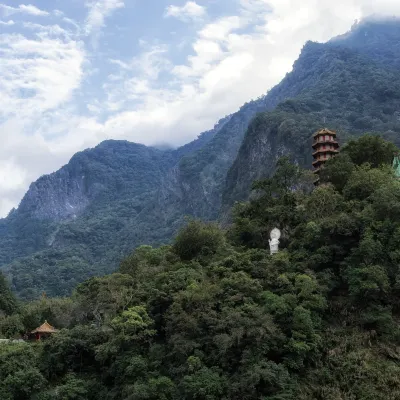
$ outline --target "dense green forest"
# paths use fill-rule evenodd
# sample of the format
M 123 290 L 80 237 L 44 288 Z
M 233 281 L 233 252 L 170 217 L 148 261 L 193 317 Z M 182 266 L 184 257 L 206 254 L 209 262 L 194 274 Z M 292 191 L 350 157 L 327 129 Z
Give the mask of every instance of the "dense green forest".
M 283 158 L 278 160 L 275 173 L 271 178 L 255 182 L 253 200 L 235 205 L 233 224 L 224 232 L 217 225 L 192 220 L 178 233 L 171 245 L 159 247 L 142 246 L 122 262 L 117 273 L 103 277 L 94 277 L 77 286 L 71 298 L 44 298 L 28 303 L 16 302 L 3 278 L 0 278 L 0 332 L 3 337 L 16 338 L 47 320 L 61 330 L 49 339 L 33 343 L 0 343 L 0 398 L 5 400 L 102 399 L 279 400 L 384 400 L 400 398 L 400 302 L 400 185 L 390 165 L 396 146 L 376 136 L 367 135 L 347 143 L 339 156 L 328 162 L 321 175 L 321 184 L 315 189 L 309 172 Z M 268 249 L 269 231 L 278 226 L 282 233 L 280 253 L 270 256 Z

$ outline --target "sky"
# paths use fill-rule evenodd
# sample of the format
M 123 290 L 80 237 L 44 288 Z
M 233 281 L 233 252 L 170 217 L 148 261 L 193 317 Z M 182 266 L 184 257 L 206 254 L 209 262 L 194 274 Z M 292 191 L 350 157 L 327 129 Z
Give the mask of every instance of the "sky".
M 211 128 L 221 118 L 236 111 L 246 102 L 265 94 L 289 72 L 307 40 L 322 42 L 349 30 L 355 21 L 372 14 L 400 15 L 400 0 L 182 0 L 27 0 L 26 4 L 15 0 L 0 0 L 0 217 L 6 216 L 12 207 L 16 207 L 32 181 L 44 174 L 53 172 L 66 163 L 75 152 L 94 146 L 106 139 L 122 139 L 149 145 L 182 145 L 194 139 L 202 132 Z

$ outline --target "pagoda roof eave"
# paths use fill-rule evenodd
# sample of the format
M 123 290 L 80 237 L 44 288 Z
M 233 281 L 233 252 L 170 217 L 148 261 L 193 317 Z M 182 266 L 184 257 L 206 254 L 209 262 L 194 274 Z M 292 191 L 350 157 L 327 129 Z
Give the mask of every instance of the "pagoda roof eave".
M 317 132 L 313 135 L 314 138 L 320 136 L 320 135 L 324 135 L 337 136 L 337 133 L 326 128 L 324 128 Z
M 337 141 L 327 140 L 321 140 L 323 141 L 318 141 L 313 143 L 312 146 L 313 148 L 324 145 L 333 145 L 339 147 L 340 147 L 338 142 Z
M 338 154 L 339 152 L 339 150 L 333 149 L 319 149 L 321 150 L 316 150 L 312 155 L 314 156 L 319 154 L 322 153 L 327 153 Z

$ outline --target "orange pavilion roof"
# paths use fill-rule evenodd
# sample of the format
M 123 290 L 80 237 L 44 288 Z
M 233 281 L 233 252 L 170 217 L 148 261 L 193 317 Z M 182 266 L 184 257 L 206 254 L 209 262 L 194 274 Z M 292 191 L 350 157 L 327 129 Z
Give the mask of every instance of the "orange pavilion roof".
M 32 333 L 54 333 L 58 331 L 57 329 L 56 329 L 52 326 L 46 321 L 42 324 L 42 325 L 31 332 Z

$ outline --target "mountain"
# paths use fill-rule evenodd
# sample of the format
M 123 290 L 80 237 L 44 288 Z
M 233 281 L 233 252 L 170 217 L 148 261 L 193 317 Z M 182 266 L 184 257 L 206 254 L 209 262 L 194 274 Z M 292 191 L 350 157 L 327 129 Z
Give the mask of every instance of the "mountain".
M 375 132 L 400 145 L 400 79 L 399 75 L 400 61 L 400 23 L 397 19 L 383 22 L 367 21 L 353 27 L 353 32 L 324 44 L 308 42 L 305 46 L 293 69 L 273 91 L 286 98 L 273 111 L 261 113 L 251 122 L 236 159 L 228 173 L 223 196 L 223 204 L 226 211 L 236 201 L 246 199 L 253 181 L 269 175 L 273 169 L 278 158 L 284 155 L 290 155 L 293 161 L 306 168 L 310 166 L 312 161 L 311 142 L 311 133 L 325 124 L 336 130 L 342 143 L 346 142 L 350 136 L 358 136 L 365 132 Z
M 32 184 L 17 210 L 13 210 L 7 218 L 0 220 L 0 267 L 11 281 L 12 287 L 22 298 L 30 299 L 38 297 L 44 292 L 49 296 L 66 295 L 79 283 L 91 276 L 109 273 L 116 269 L 121 259 L 138 246 L 144 244 L 159 245 L 169 240 L 185 222 L 185 217 L 190 216 L 207 220 L 213 220 L 218 218 L 226 175 L 235 158 L 249 123 L 258 112 L 273 108 L 274 102 L 264 97 L 245 104 L 237 113 L 225 117 L 218 122 L 212 130 L 203 133 L 194 141 L 175 150 L 161 150 L 123 141 L 106 141 L 94 148 L 76 154 L 67 165 L 51 175 L 42 177 Z
M 76 154 L 67 165 L 51 175 L 44 176 L 32 184 L 17 209 L 12 211 L 7 218 L 0 220 L 0 266 L 11 281 L 13 289 L 23 298 L 35 298 L 44 292 L 51 296 L 68 294 L 76 284 L 91 276 L 113 272 L 121 259 L 140 244 L 160 244 L 170 239 L 184 222 L 185 215 L 194 215 L 209 219 L 217 214 L 219 203 L 214 205 L 207 199 L 208 187 L 213 180 L 209 176 L 212 171 L 204 171 L 200 168 L 195 171 L 202 174 L 196 188 L 190 186 L 192 181 L 185 175 L 185 167 L 181 166 L 182 160 L 196 159 L 198 152 L 218 147 L 223 149 L 217 136 L 228 123 L 240 124 L 241 118 L 240 113 L 225 117 L 211 130 L 202 134 L 194 141 L 176 150 L 162 150 L 124 141 L 106 141 L 94 148 Z M 209 204 L 203 211 L 195 212 L 193 203 L 201 198 Z M 244 135 L 246 124 L 242 123 L 234 134 Z M 254 104 L 244 106 L 246 116 Z M 223 174 L 218 185 L 223 186 Z M 238 150 L 240 140 L 232 151 Z M 231 165 L 226 162 L 225 171 Z M 251 116 L 242 117 L 250 121 Z
M 44 291 L 49 295 L 66 295 L 78 283 L 91 276 L 114 271 L 121 259 L 140 244 L 156 245 L 167 242 L 184 222 L 187 215 L 206 220 L 226 219 L 232 204 L 248 197 L 252 181 L 272 174 L 278 157 L 289 154 L 293 161 L 304 167 L 311 166 L 311 134 L 323 125 L 336 129 L 342 142 L 366 132 L 376 132 L 397 143 L 400 139 L 400 79 L 398 75 L 400 60 L 400 21 L 392 20 L 366 20 L 354 26 L 351 32 L 325 43 L 307 42 L 291 73 L 265 96 L 245 104 L 239 111 L 222 119 L 213 129 L 200 135 L 198 139 L 178 149 L 152 148 L 123 141 L 105 141 L 95 148 L 76 154 L 67 165 L 55 173 L 41 178 L 32 185 L 18 208 L 0 222 L 0 267 L 11 281 L 13 289 L 23 298 L 35 298 Z

